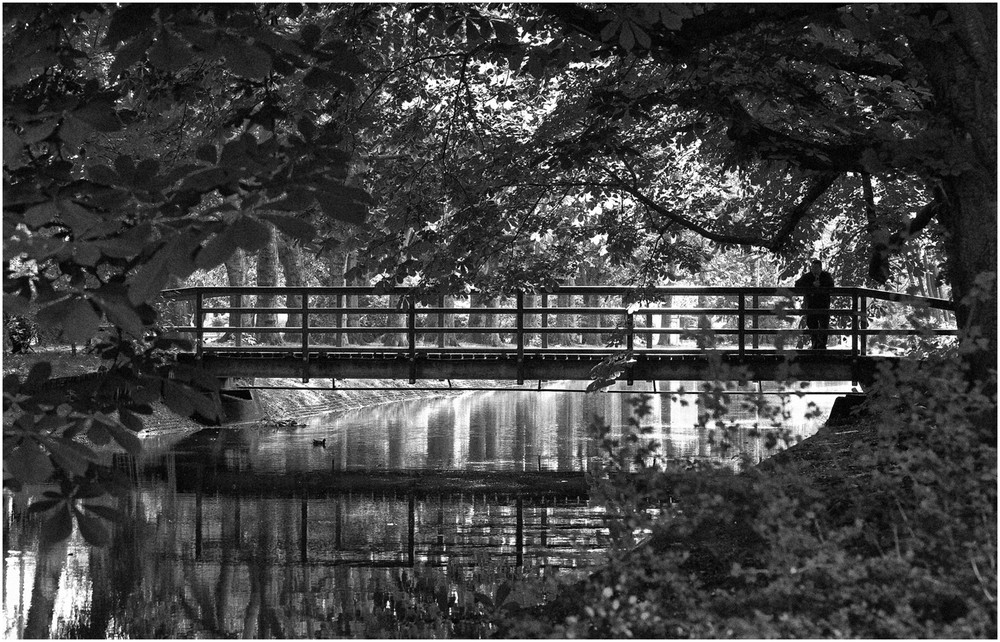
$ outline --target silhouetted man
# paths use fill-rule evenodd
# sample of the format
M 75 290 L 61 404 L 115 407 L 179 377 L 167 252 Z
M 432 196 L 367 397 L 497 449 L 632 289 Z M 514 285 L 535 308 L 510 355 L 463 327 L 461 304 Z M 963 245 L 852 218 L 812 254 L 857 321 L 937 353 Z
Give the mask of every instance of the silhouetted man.
M 811 292 L 804 295 L 804 308 L 814 311 L 806 314 L 806 326 L 814 332 L 809 332 L 812 344 L 811 348 L 817 350 L 826 350 L 828 335 L 821 331 L 830 329 L 830 312 L 831 298 L 829 294 L 824 292 Z M 834 282 L 830 273 L 823 270 L 821 261 L 814 259 L 811 263 L 810 269 L 797 280 L 794 285 L 799 288 L 827 288 L 834 287 Z

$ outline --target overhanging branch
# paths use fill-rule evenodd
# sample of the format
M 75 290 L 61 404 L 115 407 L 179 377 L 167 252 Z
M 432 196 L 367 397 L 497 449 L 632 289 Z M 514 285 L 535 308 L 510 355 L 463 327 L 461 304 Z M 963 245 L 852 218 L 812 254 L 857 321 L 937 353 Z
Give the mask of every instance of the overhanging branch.
M 686 217 L 669 208 L 663 206 L 647 196 L 637 187 L 624 181 L 608 168 L 602 168 L 614 181 L 614 185 L 650 209 L 672 222 L 707 239 L 718 243 L 758 247 L 777 252 L 783 248 L 800 222 L 808 213 L 815 202 L 827 191 L 839 175 L 831 172 L 817 175 L 803 196 L 789 211 L 783 223 L 771 238 L 726 233 L 713 230 Z
M 889 251 L 893 252 L 897 252 L 901 250 L 906 241 L 915 236 L 925 228 L 940 212 L 944 204 L 941 198 L 940 192 L 936 191 L 934 199 L 919 210 L 914 218 L 902 229 L 895 232 L 891 235 L 887 244 Z
M 648 31 L 652 49 L 677 57 L 685 57 L 695 54 L 703 48 L 735 34 L 750 32 L 766 23 L 803 23 L 808 20 L 815 21 L 835 21 L 839 4 L 786 4 L 722 5 L 713 10 L 685 19 L 680 29 L 674 30 L 664 27 L 655 28 L 651 25 L 643 25 Z M 551 3 L 543 5 L 546 13 L 573 30 L 598 42 L 602 42 L 601 33 L 610 20 L 578 3 Z
M 831 172 L 818 175 L 801 199 L 790 211 L 788 217 L 773 239 L 770 249 L 774 251 L 779 251 L 785 246 L 799 223 L 809 211 L 814 203 L 831 187 L 839 175 Z
M 943 206 L 943 199 L 940 190 L 935 190 L 934 198 L 917 212 L 916 216 L 907 223 L 903 228 L 892 233 L 887 240 L 880 240 L 875 236 L 876 226 L 873 211 L 869 216 L 867 229 L 873 240 L 872 254 L 869 261 L 868 277 L 878 283 L 886 283 L 890 276 L 890 268 L 889 259 L 892 254 L 900 253 L 906 242 L 921 232 L 938 214 Z M 866 201 L 870 190 L 870 178 L 865 175 Z

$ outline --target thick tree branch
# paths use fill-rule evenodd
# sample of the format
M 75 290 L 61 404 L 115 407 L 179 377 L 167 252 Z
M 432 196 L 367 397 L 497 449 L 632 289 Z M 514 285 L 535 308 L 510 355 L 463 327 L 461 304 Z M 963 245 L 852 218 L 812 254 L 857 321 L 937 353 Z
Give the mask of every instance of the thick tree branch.
M 841 26 L 839 12 L 843 4 L 771 4 L 719 5 L 715 8 L 684 20 L 679 30 L 672 30 L 662 26 L 641 25 L 650 37 L 650 49 L 655 53 L 666 54 L 674 58 L 687 58 L 725 38 L 743 33 L 752 33 L 765 25 L 778 23 L 786 25 L 827 24 L 837 28 Z M 880 60 L 859 58 L 827 48 L 812 46 L 801 49 L 799 58 L 806 62 L 822 63 L 849 73 L 872 76 L 888 76 L 894 79 L 903 79 L 908 71 L 901 65 Z M 601 43 L 600 31 L 609 23 L 596 13 L 575 4 L 553 4 L 544 5 L 546 13 L 558 20 L 568 28 Z M 609 42 L 608 46 L 619 48 L 615 42 Z
M 802 219 L 807 215 L 815 201 L 826 192 L 836 179 L 838 175 L 834 173 L 826 173 L 817 176 L 801 199 L 789 211 L 786 219 L 771 238 L 726 233 L 713 230 L 659 204 L 647 196 L 637 187 L 627 183 L 607 168 L 601 168 L 615 180 L 614 186 L 631 195 L 639 202 L 663 217 L 709 240 L 724 244 L 760 247 L 773 251 L 781 251 Z
M 884 241 L 878 240 L 877 235 L 878 227 L 871 176 L 866 172 L 861 174 L 863 192 L 864 208 L 866 219 L 866 231 L 873 247 L 869 259 L 868 278 L 877 283 L 886 283 L 890 276 L 889 252 Z
M 676 57 L 689 56 L 721 39 L 738 33 L 751 31 L 765 24 L 776 22 L 784 23 L 806 19 L 815 22 L 825 17 L 834 21 L 839 4 L 755 4 L 751 5 L 721 5 L 717 8 L 684 20 L 679 30 L 671 30 L 665 27 L 650 30 L 651 49 Z M 603 41 L 599 35 L 609 21 L 601 18 L 599 14 L 579 4 L 550 3 L 543 5 L 545 12 L 573 30 L 599 42 Z
M 793 206 L 785 222 L 772 239 L 772 246 L 768 248 L 775 252 L 781 250 L 787 243 L 798 224 L 808 213 L 813 205 L 833 184 L 839 175 L 831 172 L 817 176 L 800 201 Z
M 893 233 L 889 238 L 887 245 L 888 250 L 892 252 L 896 252 L 900 251 L 907 240 L 914 237 L 926 227 L 942 211 L 944 204 L 939 193 L 936 193 L 934 199 L 919 210 L 916 215 L 904 228 Z
M 776 130 L 761 123 L 750 114 L 744 106 L 733 100 L 729 101 L 728 110 L 733 118 L 727 133 L 728 137 L 737 144 L 756 151 L 763 157 L 772 160 L 792 161 L 801 168 L 821 172 L 863 172 L 864 167 L 861 161 L 862 155 L 866 148 L 870 148 L 873 141 L 869 140 L 864 142 L 828 143 L 800 138 L 789 133 Z
M 937 190 L 933 199 L 918 211 L 915 217 L 908 222 L 904 228 L 896 231 L 886 238 L 878 239 L 875 220 L 869 216 L 868 230 L 873 239 L 872 255 L 869 260 L 869 267 L 868 274 L 869 278 L 878 283 L 886 283 L 890 276 L 890 268 L 889 259 L 891 255 L 900 252 L 903 248 L 907 240 L 919 234 L 944 208 L 944 203 L 941 193 Z M 866 200 L 870 188 L 866 180 Z
M 705 238 L 719 243 L 757 247 L 777 252 L 784 248 L 799 223 L 809 212 L 812 206 L 833 184 L 839 175 L 832 172 L 817 175 L 800 200 L 791 207 L 784 221 L 771 238 L 726 233 L 713 230 L 692 220 L 673 210 L 661 205 L 646 195 L 636 186 L 627 182 L 607 167 L 600 168 L 611 177 L 612 181 L 558 181 L 547 183 L 512 183 L 507 186 L 562 187 L 595 187 L 619 189 L 633 197 L 639 202 L 666 219 Z

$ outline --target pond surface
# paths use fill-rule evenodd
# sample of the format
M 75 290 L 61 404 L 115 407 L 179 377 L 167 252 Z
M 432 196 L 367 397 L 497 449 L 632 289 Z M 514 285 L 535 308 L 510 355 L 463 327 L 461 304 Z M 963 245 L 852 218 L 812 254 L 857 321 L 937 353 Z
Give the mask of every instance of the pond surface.
M 4 497 L 4 608 L 6 637 L 266 638 L 482 636 L 485 613 L 506 600 L 537 601 L 541 596 L 516 579 L 582 573 L 608 546 L 606 508 L 588 499 L 583 474 L 599 462 L 600 446 L 587 428 L 599 416 L 618 436 L 632 415 L 631 395 L 504 391 L 407 401 L 310 418 L 297 428 L 206 429 L 192 434 L 147 438 L 141 459 L 114 454 L 110 461 L 132 478 L 136 490 L 117 507 L 130 516 L 106 550 L 88 547 L 77 533 L 64 544 L 40 552 L 37 520 L 24 510 L 42 486 Z M 692 396 L 653 395 L 646 419 L 663 458 L 720 458 L 731 462 L 734 450 L 721 451 L 709 429 L 697 426 L 700 403 Z M 787 399 L 788 427 L 801 438 L 812 434 L 827 416 L 835 395 L 812 395 Z M 751 424 L 769 425 L 751 410 L 732 414 L 742 425 L 734 444 L 756 461 L 770 454 L 760 438 L 749 436 Z M 662 390 L 677 389 L 677 382 L 660 382 Z M 819 407 L 819 418 L 809 418 L 812 403 Z

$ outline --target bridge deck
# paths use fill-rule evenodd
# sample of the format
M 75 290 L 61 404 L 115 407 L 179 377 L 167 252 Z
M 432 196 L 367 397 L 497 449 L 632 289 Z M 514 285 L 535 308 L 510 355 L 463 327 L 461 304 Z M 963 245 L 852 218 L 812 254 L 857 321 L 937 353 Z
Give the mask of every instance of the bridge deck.
M 323 378 L 338 379 L 467 380 L 505 380 L 522 382 L 526 380 L 592 380 L 592 370 L 611 354 L 597 351 L 555 353 L 527 352 L 519 359 L 514 352 L 466 353 L 460 355 L 441 353 L 418 353 L 412 358 L 405 353 L 378 351 L 345 353 L 314 351 L 305 359 L 302 352 L 211 351 L 202 355 L 201 363 L 209 372 L 221 377 L 300 378 L 304 381 Z M 738 368 L 750 380 L 869 381 L 880 363 L 897 361 L 896 357 L 874 356 L 858 357 L 845 350 L 791 352 L 780 354 L 758 351 L 742 354 L 727 352 L 672 353 L 662 352 L 636 354 L 634 363 L 623 371 L 621 378 L 626 381 L 731 379 L 737 370 L 722 368 Z

